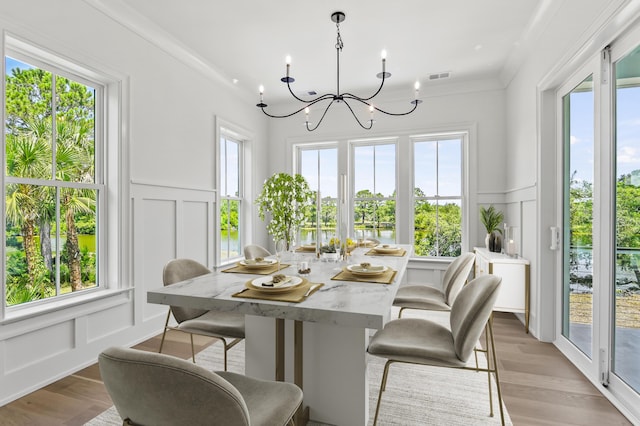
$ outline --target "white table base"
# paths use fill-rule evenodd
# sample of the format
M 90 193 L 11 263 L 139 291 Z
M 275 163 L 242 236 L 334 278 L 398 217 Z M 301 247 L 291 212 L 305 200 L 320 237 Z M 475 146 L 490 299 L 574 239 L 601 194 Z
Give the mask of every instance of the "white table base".
M 367 329 L 332 325 L 325 323 L 305 322 L 303 326 L 303 381 L 304 405 L 310 408 L 310 420 L 335 425 L 366 425 L 368 420 L 368 390 L 366 350 L 368 340 Z M 263 317 L 251 316 L 247 315 L 245 323 L 246 343 L 246 361 L 245 374 L 257 378 L 275 380 L 276 351 L 275 338 L 275 320 L 267 320 Z M 287 321 L 285 332 L 285 380 L 292 382 L 294 368 L 293 321 Z

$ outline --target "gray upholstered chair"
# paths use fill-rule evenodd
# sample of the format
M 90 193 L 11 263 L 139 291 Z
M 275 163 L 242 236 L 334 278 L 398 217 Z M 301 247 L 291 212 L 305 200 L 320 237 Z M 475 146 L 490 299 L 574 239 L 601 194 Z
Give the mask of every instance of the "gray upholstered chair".
M 224 346 L 224 370 L 227 371 L 227 351 L 241 341 L 245 337 L 244 315 L 234 312 L 211 311 L 174 306 L 170 306 L 167 316 L 159 350 L 161 354 L 167 330 L 176 330 L 190 334 L 193 363 L 195 363 L 195 351 L 193 341 L 193 334 L 203 335 L 220 339 Z M 165 286 L 207 274 L 211 272 L 207 267 L 191 259 L 175 259 L 168 262 L 163 271 L 163 281 Z M 169 326 L 169 320 L 172 313 L 178 326 Z M 234 339 L 231 343 L 227 343 L 228 338 Z
M 367 350 L 370 354 L 388 359 L 384 368 L 374 420 L 374 426 L 377 421 L 382 394 L 385 389 L 390 365 L 395 362 L 474 370 L 487 372 L 489 376 L 494 373 L 497 386 L 498 399 L 502 424 L 504 425 L 504 417 L 493 334 L 490 318 L 494 304 L 498 295 L 502 278 L 494 275 L 484 275 L 473 280 L 463 287 L 454 302 L 450 312 L 450 329 L 430 320 L 415 318 L 402 318 L 391 321 L 373 336 Z M 488 348 L 487 368 L 469 367 L 467 363 L 486 325 L 492 347 Z M 489 379 L 489 393 L 490 415 L 493 416 L 491 382 Z
M 244 255 L 246 259 L 254 259 L 258 257 L 267 257 L 272 255 L 268 250 L 261 246 L 253 244 L 255 245 L 248 245 L 244 247 Z
M 303 394 L 299 387 L 292 383 L 259 380 L 229 372 L 212 372 L 184 360 L 167 355 L 119 347 L 111 347 L 99 354 L 99 367 L 102 379 L 125 425 L 218 425 L 231 426 L 262 425 L 284 425 L 292 423 L 292 418 L 302 401 Z
M 475 253 L 463 253 L 452 262 L 445 271 L 440 289 L 431 285 L 409 285 L 400 287 L 397 292 L 394 300 L 393 305 L 400 307 L 399 318 L 401 317 L 404 309 L 413 309 L 443 311 L 449 311 L 457 296 L 467 279 L 475 262 Z

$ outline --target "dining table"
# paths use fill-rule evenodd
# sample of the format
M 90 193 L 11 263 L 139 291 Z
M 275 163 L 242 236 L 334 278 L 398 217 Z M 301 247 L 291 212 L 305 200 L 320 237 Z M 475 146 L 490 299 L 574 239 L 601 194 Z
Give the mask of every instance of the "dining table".
M 399 286 L 406 278 L 405 273 L 413 246 L 397 244 L 378 251 L 370 247 L 358 247 L 338 260 L 321 259 L 314 250 L 286 252 L 278 259 L 283 268 L 278 273 L 298 281 L 300 276 L 311 291 L 295 301 L 271 300 L 274 298 L 255 298 L 254 283 L 265 281 L 259 272 L 228 265 L 214 269 L 211 273 L 146 292 L 148 303 L 212 310 L 237 312 L 245 315 L 245 375 L 268 380 L 285 380 L 295 383 L 303 389 L 304 397 L 303 405 L 296 416 L 296 424 L 306 424 L 307 420 L 333 425 L 366 425 L 369 417 L 369 392 L 366 348 L 372 331 L 382 328 L 391 318 L 391 307 Z M 383 280 L 361 274 L 355 275 L 349 273 L 354 266 L 361 265 L 384 268 L 389 279 Z M 300 274 L 298 270 L 309 269 L 308 274 Z

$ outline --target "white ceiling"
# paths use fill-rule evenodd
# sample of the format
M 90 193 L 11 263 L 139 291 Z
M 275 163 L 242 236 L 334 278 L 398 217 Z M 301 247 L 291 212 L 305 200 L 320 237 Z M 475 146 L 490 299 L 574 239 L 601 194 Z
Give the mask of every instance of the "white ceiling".
M 376 76 L 381 66 L 380 53 L 383 48 L 387 51 L 387 71 L 392 73 L 386 90 L 406 90 L 408 96 L 413 96 L 413 82 L 420 79 L 423 90 L 436 83 L 428 79 L 429 74 L 450 71 L 452 76 L 446 83 L 458 83 L 475 80 L 500 79 L 501 84 L 506 84 L 517 66 L 517 60 L 534 34 L 544 27 L 545 12 L 552 0 L 402 0 L 394 2 L 378 0 L 327 0 L 321 1 L 299 0 L 232 0 L 228 1 L 194 0 L 174 1 L 158 0 L 86 0 L 144 36 L 155 38 L 156 44 L 180 50 L 222 79 L 255 94 L 259 85 L 265 85 L 265 102 L 283 99 L 287 87 L 278 80 L 285 74 L 284 57 L 289 54 L 292 58 L 291 75 L 297 79 L 294 85 L 296 93 L 312 90 L 322 93 L 336 91 L 336 26 L 330 19 L 331 13 L 340 9 L 347 15 L 340 27 L 344 48 L 341 55 L 341 90 L 364 96 L 380 84 Z

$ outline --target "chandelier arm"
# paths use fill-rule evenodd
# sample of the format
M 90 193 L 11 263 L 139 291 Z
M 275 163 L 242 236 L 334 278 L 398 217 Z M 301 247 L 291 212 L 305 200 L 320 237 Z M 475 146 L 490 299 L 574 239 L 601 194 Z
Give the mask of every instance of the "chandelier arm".
M 373 124 L 373 120 L 369 120 L 369 125 L 368 127 L 364 126 L 357 116 L 350 105 L 349 104 L 344 98 L 342 102 L 346 105 L 356 121 L 362 128 L 366 130 L 370 130 L 371 129 Z M 353 99 L 361 101 L 359 99 L 355 98 L 350 98 Z M 366 105 L 366 102 L 362 102 L 365 103 Z
M 263 113 L 268 116 L 272 118 L 287 118 L 292 116 L 304 110 L 307 106 L 306 105 L 301 108 L 289 114 L 283 115 L 276 115 L 268 113 L 265 109 L 265 107 L 261 107 Z
M 410 102 L 413 104 L 413 108 L 408 111 L 401 113 L 395 113 L 386 111 L 371 104 L 365 101 L 367 100 L 352 96 L 347 96 L 346 94 L 342 96 L 346 99 L 351 99 L 360 102 L 365 105 L 372 107 L 377 111 L 392 116 L 402 116 L 407 115 L 413 112 L 418 107 L 416 106 L 421 102 L 416 100 Z
M 327 106 L 324 111 L 320 119 L 315 127 L 310 128 L 307 120 L 306 125 L 308 131 L 313 131 L 317 129 L 320 125 L 325 117 L 325 116 L 329 109 L 333 104 L 333 101 L 331 101 Z
M 329 99 L 333 99 L 333 95 L 327 94 L 321 97 L 309 102 L 304 106 L 297 110 L 289 114 L 281 115 L 277 115 L 271 114 L 265 111 L 265 107 L 261 107 L 264 114 L 272 118 L 287 118 L 297 114 L 301 112 L 306 108 L 324 100 Z
M 387 115 L 394 116 L 401 116 L 408 115 L 415 111 L 417 107 L 417 106 L 420 102 L 415 100 L 410 102 L 413 104 L 413 108 L 408 111 L 401 113 L 394 113 L 385 111 L 379 108 L 374 106 L 374 109 L 378 111 Z
M 383 87 L 385 80 L 385 74 L 383 71 L 382 76 L 382 80 L 380 85 L 377 90 L 374 94 L 367 98 L 363 98 L 352 94 L 348 92 L 343 93 L 342 96 L 347 97 L 351 99 L 363 101 L 368 101 L 372 99 L 380 93 Z
M 330 94 L 328 93 L 317 97 L 317 98 L 310 100 L 305 100 L 297 96 L 292 90 L 290 86 L 290 84 L 287 80 L 286 84 L 289 91 L 292 96 L 297 100 L 304 103 L 311 104 L 316 102 L 319 101 L 330 98 L 332 98 L 336 95 Z

